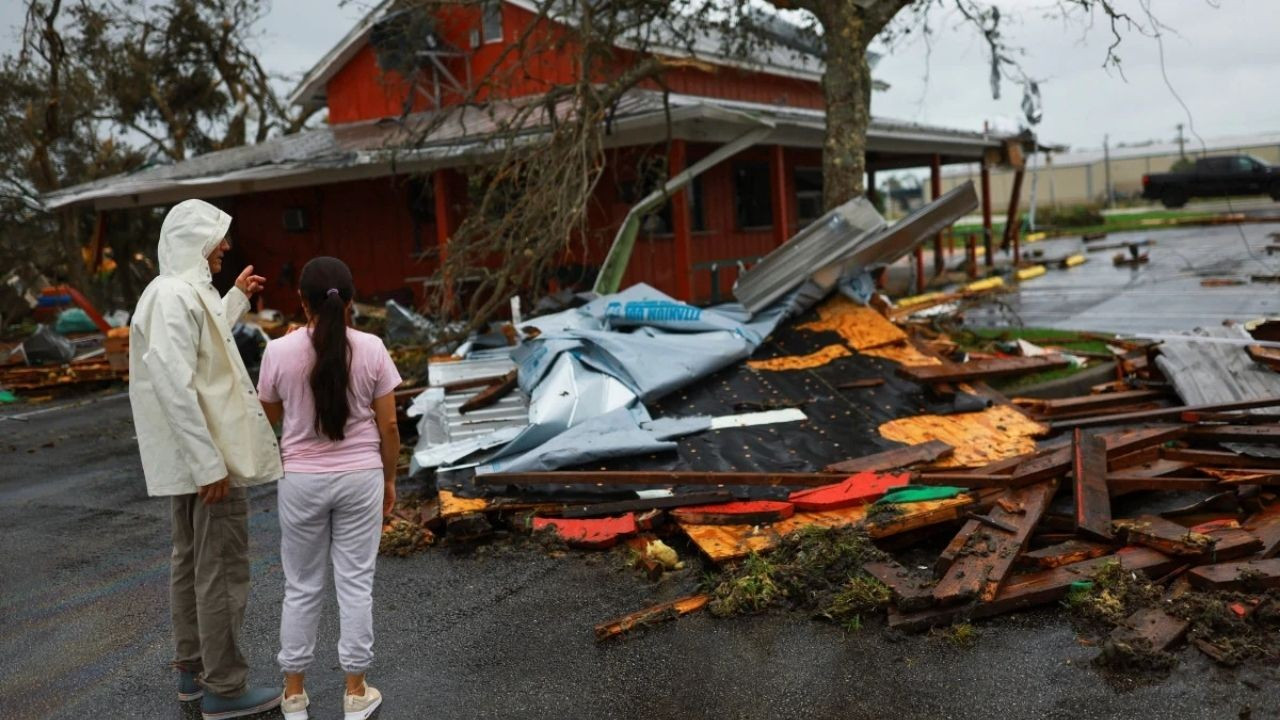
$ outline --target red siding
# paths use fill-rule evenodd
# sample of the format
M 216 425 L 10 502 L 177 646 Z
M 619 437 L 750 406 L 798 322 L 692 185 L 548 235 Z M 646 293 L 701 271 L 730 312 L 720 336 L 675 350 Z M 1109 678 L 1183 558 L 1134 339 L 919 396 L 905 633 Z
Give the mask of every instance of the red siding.
M 468 6 L 440 10 L 437 29 L 445 41 L 469 54 L 466 59 L 445 60 L 445 65 L 462 82 L 469 74 L 477 85 L 487 76 L 487 87 L 479 87 L 478 100 L 493 97 L 519 97 L 541 94 L 553 85 L 571 82 L 576 74 L 577 47 L 558 26 L 546 23 L 530 30 L 537 16 L 513 5 L 503 4 L 503 41 L 471 47 L 471 34 L 481 26 L 479 9 Z M 823 95 L 819 82 L 718 66 L 709 71 L 684 66 L 664 73 L 663 82 L 672 92 L 734 100 L 812 108 L 823 108 Z M 340 123 L 399 115 L 411 88 L 399 75 L 381 73 L 371 46 L 366 45 L 330 80 L 327 89 L 330 123 Z M 636 61 L 635 53 L 617 49 L 617 64 L 621 66 Z M 454 105 L 463 99 L 456 93 L 442 92 L 442 105 Z M 431 106 L 425 97 L 414 98 L 413 111 L 430 110 Z M 525 57 L 506 49 L 525 37 Z
M 423 199 L 429 215 L 421 215 L 416 229 L 410 206 L 414 186 L 402 176 L 243 195 L 222 203 L 233 216 L 234 256 L 229 264 L 253 264 L 268 280 L 264 303 L 287 313 L 300 312 L 296 284 L 288 282 L 285 266 L 291 264 L 294 281 L 306 261 L 321 254 L 339 257 L 351 266 L 361 298 L 379 300 L 398 294 L 422 302 L 421 285 L 406 278 L 428 276 L 436 271 L 438 243 L 431 195 Z M 736 163 L 768 164 L 770 147 L 752 148 L 702 174 L 706 229 L 692 233 L 692 265 L 726 261 L 720 276 L 720 298 L 728 300 L 737 272 L 732 260 L 762 256 L 779 244 L 770 228 L 746 230 L 737 229 L 732 169 Z M 598 269 L 632 203 L 620 197 L 620 188 L 635 178 L 634 168 L 642 154 L 665 155 L 665 146 L 611 150 L 605 172 L 589 205 L 587 242 L 575 243 L 564 259 L 564 264 Z M 673 235 L 640 234 L 624 279 L 624 287 L 643 281 L 673 296 L 677 295 Z M 812 166 L 820 162 L 819 151 L 784 149 L 784 164 L 788 196 L 794 197 L 793 171 L 797 165 Z M 694 301 L 707 302 L 712 296 L 709 270 L 701 269 L 692 272 Z M 282 221 L 287 208 L 302 208 L 309 226 L 305 232 L 286 232 Z M 465 177 L 449 172 L 450 189 L 456 201 L 464 203 Z M 689 144 L 689 164 L 711 151 L 710 145 Z M 795 202 L 789 203 L 788 236 L 796 231 Z M 419 252 L 426 252 L 424 259 L 414 259 Z

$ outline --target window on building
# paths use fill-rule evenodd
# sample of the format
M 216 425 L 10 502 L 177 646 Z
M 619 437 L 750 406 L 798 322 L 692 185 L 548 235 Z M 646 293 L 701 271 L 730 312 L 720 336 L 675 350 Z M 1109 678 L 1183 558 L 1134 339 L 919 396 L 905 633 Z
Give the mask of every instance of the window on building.
M 500 0 L 490 0 L 483 5 L 482 37 L 483 43 L 499 42 L 503 40 L 502 7 Z
M 806 227 L 822 215 L 823 201 L 822 192 L 823 178 L 821 168 L 797 168 L 794 173 L 793 179 L 795 187 L 797 218 L 800 228 Z
M 769 170 L 768 165 L 738 165 L 734 167 L 734 186 L 737 223 L 740 230 L 769 228 L 773 223 Z
M 689 200 L 690 228 L 694 233 L 707 230 L 704 200 L 704 192 L 702 178 L 698 175 L 685 187 Z M 643 227 L 646 232 L 653 234 L 669 234 L 674 232 L 674 224 L 672 212 L 672 204 L 669 200 L 657 211 L 649 215 L 643 222 Z M 652 189 L 658 189 L 656 184 Z

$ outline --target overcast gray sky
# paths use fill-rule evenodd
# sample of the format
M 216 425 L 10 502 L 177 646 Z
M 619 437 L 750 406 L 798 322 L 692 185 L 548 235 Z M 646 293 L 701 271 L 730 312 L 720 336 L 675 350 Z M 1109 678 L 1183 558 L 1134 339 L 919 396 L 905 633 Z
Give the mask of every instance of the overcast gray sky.
M 1110 36 L 1104 27 L 1045 19 L 1045 11 L 1055 0 L 998 0 L 1009 22 L 1005 32 L 1013 43 L 1026 49 L 1021 61 L 1028 74 L 1042 80 L 1044 119 L 1038 131 L 1043 139 L 1079 148 L 1100 147 L 1104 133 L 1110 133 L 1113 143 L 1173 138 L 1176 124 L 1186 117 L 1161 78 L 1156 41 L 1135 32 L 1127 32 L 1119 49 L 1125 76 L 1101 68 Z M 1164 37 L 1166 67 L 1170 81 L 1192 110 L 1196 130 L 1205 138 L 1280 130 L 1280 98 L 1272 90 L 1280 73 L 1280 46 L 1275 39 L 1280 23 L 1280 1 L 1263 0 L 1151 0 L 1159 19 L 1172 28 Z M 1004 129 L 1015 129 L 1020 116 L 1021 89 L 1006 82 L 1001 100 L 992 100 L 988 83 L 988 61 L 982 40 L 953 13 L 941 12 L 931 18 L 936 30 L 930 49 L 919 39 L 889 47 L 874 75 L 892 86 L 874 96 L 873 115 L 960 128 L 980 129 L 985 119 Z M 277 72 L 301 75 L 344 35 L 367 8 L 370 0 L 275 0 L 259 41 L 264 65 Z M 1 50 L 11 51 L 24 4 L 18 0 L 0 1 Z M 1138 0 L 1113 0 L 1118 7 L 1138 17 L 1143 14 Z

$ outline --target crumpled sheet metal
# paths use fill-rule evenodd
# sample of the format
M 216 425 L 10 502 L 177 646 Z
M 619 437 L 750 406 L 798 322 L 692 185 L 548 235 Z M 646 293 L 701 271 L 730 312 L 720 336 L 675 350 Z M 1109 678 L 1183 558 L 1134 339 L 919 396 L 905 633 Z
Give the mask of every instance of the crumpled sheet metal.
M 1027 417 L 1011 406 L 997 405 L 980 412 L 949 415 L 935 415 L 929 414 L 895 419 L 881 425 L 878 430 L 884 438 L 910 445 L 939 439 L 955 448 L 953 455 L 937 462 L 938 467 L 978 467 L 1000 460 L 1035 451 L 1035 437 L 1048 433 L 1048 427 Z

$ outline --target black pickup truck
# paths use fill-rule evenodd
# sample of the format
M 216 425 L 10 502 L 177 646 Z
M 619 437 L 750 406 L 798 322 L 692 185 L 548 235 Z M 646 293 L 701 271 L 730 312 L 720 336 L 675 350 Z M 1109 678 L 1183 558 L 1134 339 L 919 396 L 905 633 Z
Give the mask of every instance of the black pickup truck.
M 1275 200 L 1280 201 L 1280 168 L 1269 166 L 1249 155 L 1198 158 L 1192 171 L 1151 174 L 1143 175 L 1143 197 L 1160 200 L 1165 207 L 1173 208 L 1182 207 L 1192 197 L 1217 197 L 1268 194 Z

